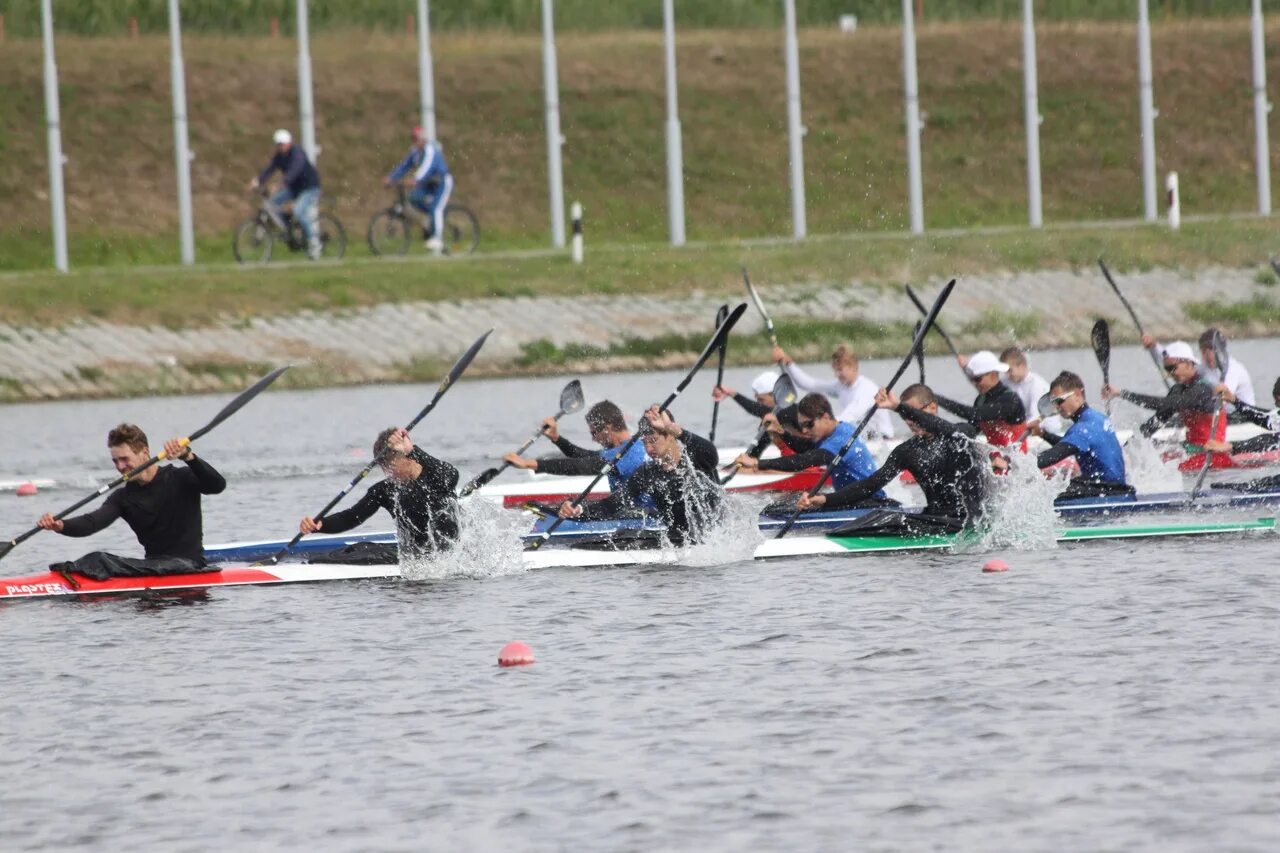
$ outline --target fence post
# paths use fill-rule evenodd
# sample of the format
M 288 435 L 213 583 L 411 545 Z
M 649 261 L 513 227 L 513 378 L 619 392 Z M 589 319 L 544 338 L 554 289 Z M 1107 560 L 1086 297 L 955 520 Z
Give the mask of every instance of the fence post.
M 553 247 L 560 248 L 565 246 L 565 219 L 561 149 L 564 142 L 560 127 L 557 65 L 554 29 L 554 0 L 542 0 L 544 88 L 548 158 L 549 201 Z
M 51 227 L 53 234 L 54 264 L 57 271 L 66 272 L 68 268 L 67 233 L 63 176 L 64 157 L 62 151 L 60 125 L 60 109 L 53 32 L 52 0 L 42 0 L 41 5 L 43 49 L 43 67 L 51 209 Z
M 918 83 L 915 39 L 911 0 L 902 0 L 903 28 L 903 60 L 906 124 L 906 138 L 909 196 L 909 208 L 910 228 L 913 233 L 924 232 L 921 165 L 921 127 L 918 98 Z
M 663 0 L 664 36 L 664 50 L 666 73 L 666 91 L 667 111 L 666 134 L 669 218 L 670 243 L 674 246 L 682 246 L 686 243 L 683 182 L 682 135 L 678 112 L 677 73 L 675 46 L 674 0 Z M 575 220 L 574 240 L 578 240 L 577 221 Z
M 191 156 L 189 148 L 187 108 L 186 104 L 184 60 L 182 50 L 179 0 L 169 0 L 169 23 L 171 46 L 171 82 L 179 220 L 181 262 L 186 265 L 194 264 L 194 240 L 190 164 Z
M 1179 180 L 1177 172 L 1169 172 L 1166 180 L 1168 225 L 1171 230 L 1178 230 L 1180 226 L 1180 213 Z
M 803 137 L 806 131 L 801 122 L 800 78 L 796 26 L 795 0 L 784 0 L 784 47 L 788 135 L 789 143 L 790 179 L 794 239 L 803 239 L 807 232 L 804 177 Z
M 582 205 L 578 202 L 574 202 L 571 206 L 572 229 L 571 252 L 573 262 L 580 265 L 583 261 L 584 253 L 583 210 Z
M 1258 210 L 1261 215 L 1271 214 L 1271 196 L 1269 154 L 1269 137 L 1268 118 L 1271 107 L 1267 95 L 1264 33 L 1261 0 L 1252 0 L 1251 27 L 1255 131 Z
M 1153 105 L 1153 79 L 1151 49 L 1151 39 L 1148 0 L 1138 0 L 1139 17 L 1137 30 L 1139 70 L 1140 126 L 1142 158 L 1144 219 L 1154 222 L 1158 216 L 1156 197 L 1156 159 L 1154 135 L 1154 120 L 1158 114 Z

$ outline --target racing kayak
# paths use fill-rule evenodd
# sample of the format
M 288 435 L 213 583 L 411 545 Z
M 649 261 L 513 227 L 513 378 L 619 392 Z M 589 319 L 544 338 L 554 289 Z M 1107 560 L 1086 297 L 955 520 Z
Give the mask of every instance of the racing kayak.
M 492 484 L 483 487 L 476 492 L 477 496 L 501 503 L 505 508 L 518 508 L 530 502 L 556 503 L 577 498 L 591 484 L 592 476 L 559 476 L 532 474 L 523 480 L 510 483 Z M 785 492 L 806 491 L 814 486 L 823 472 L 819 467 L 797 472 L 744 472 L 735 477 L 725 489 L 730 492 L 780 491 Z M 608 496 L 610 492 L 608 481 L 602 479 L 587 496 L 587 500 L 597 500 Z
M 68 577 L 52 572 L 0 579 L 0 599 L 103 595 L 201 588 L 401 577 L 398 565 L 363 566 L 324 564 L 281 564 L 270 567 L 236 566 L 212 572 L 97 581 L 78 576 Z M 833 555 L 847 556 L 891 552 L 930 551 L 960 546 L 976 541 L 968 534 L 918 537 L 878 536 L 801 536 L 767 540 L 754 548 L 753 559 L 771 559 L 802 556 Z M 1136 526 L 1083 527 L 1063 529 L 1056 537 L 1061 544 L 1085 541 L 1187 537 L 1273 532 L 1276 526 L 1274 517 L 1250 521 Z M 671 549 L 604 550 L 550 547 L 521 553 L 525 569 L 619 566 L 653 564 L 679 564 L 687 552 Z

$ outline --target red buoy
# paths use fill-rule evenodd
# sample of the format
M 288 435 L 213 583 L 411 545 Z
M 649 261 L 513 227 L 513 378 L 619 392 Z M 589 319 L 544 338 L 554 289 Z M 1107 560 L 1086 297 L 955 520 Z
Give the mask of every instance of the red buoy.
M 37 486 L 31 482 L 26 482 L 19 485 L 16 489 L 16 496 L 35 496 L 38 492 Z
M 534 654 L 531 648 L 523 642 L 513 641 L 506 644 L 499 653 L 498 660 L 499 665 L 505 667 L 528 665 L 535 662 Z
M 982 570 L 985 573 L 996 573 L 1008 571 L 1010 567 L 1006 561 L 998 558 L 993 558 L 984 564 Z

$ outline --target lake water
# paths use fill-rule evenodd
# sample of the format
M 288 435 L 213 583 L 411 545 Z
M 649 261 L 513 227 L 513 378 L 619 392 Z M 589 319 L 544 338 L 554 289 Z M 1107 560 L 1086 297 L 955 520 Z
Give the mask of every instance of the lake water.
M 1280 838 L 1280 588 L 1272 538 L 998 550 L 1013 568 L 1000 576 L 980 573 L 986 553 L 743 562 L 688 568 L 520 571 L 483 559 L 427 580 L 217 590 L 178 598 L 15 602 L 0 609 L 0 848 L 433 850 L 1276 849 Z M 199 452 L 229 477 L 228 492 L 206 500 L 206 542 L 286 537 L 360 468 L 378 429 L 407 420 L 431 398 L 432 386 L 390 386 L 266 394 L 199 443 Z M 29 499 L 0 493 L 0 534 L 16 533 L 112 476 L 103 437 L 117 421 L 136 420 L 158 441 L 203 425 L 225 396 L 19 405 L 0 408 L 0 478 L 49 477 L 66 484 Z M 414 435 L 471 476 L 530 435 L 569 377 L 461 382 Z M 4 559 L 5 574 L 21 574 L 95 548 L 137 551 L 121 524 L 87 541 L 41 533 Z M 610 396 L 630 413 L 666 395 L 678 375 L 583 376 L 588 402 Z M 1037 353 L 1032 367 L 1049 377 L 1064 367 L 1082 372 L 1096 401 L 1097 369 L 1087 351 Z M 1158 380 L 1145 355 L 1122 347 L 1112 355 L 1118 383 L 1153 391 Z M 1278 350 L 1273 342 L 1233 342 L 1266 399 Z M 708 370 L 673 408 L 687 426 L 704 433 L 710 417 Z M 539 662 L 512 670 L 496 667 L 497 650 L 511 638 L 531 644 Z M 721 413 L 721 444 L 745 443 L 754 424 L 732 404 Z M 970 394 L 950 360 L 929 359 L 928 377 L 954 396 Z M 897 366 L 877 360 L 863 370 L 881 381 Z M 744 389 L 755 370 L 730 370 L 726 380 Z M 587 443 L 580 416 L 566 421 L 566 434 Z M 1031 506 L 1025 527 L 1044 521 Z

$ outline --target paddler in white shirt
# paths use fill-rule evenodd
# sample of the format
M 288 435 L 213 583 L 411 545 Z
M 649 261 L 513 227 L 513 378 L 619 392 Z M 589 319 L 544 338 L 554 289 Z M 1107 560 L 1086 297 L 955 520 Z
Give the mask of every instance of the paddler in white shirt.
M 772 355 L 774 361 L 780 363 L 790 376 L 798 389 L 805 392 L 821 393 L 837 399 L 833 409 L 836 421 L 856 423 L 874 406 L 879 384 L 860 374 L 858 357 L 850 345 L 841 343 L 833 351 L 831 361 L 834 378 L 830 380 L 820 380 L 807 373 L 780 347 L 775 346 Z M 894 436 L 894 428 L 888 412 L 878 408 L 866 430 L 867 438 Z

